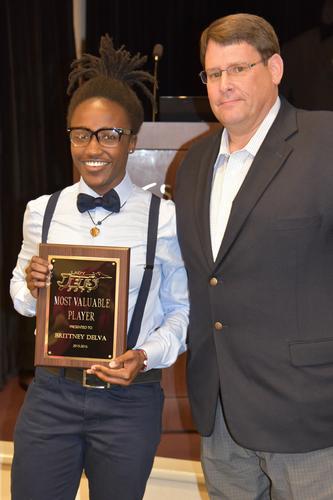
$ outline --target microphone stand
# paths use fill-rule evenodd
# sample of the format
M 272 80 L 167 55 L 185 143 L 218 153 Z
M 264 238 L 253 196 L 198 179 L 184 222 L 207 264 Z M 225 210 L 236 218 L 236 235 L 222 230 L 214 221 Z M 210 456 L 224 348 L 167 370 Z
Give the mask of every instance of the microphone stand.
M 156 101 L 157 97 L 157 90 L 158 86 L 157 79 L 157 68 L 159 59 L 158 55 L 155 55 L 154 58 L 154 74 L 153 93 L 153 102 L 152 121 L 154 122 L 156 121 L 157 109 L 157 105 Z

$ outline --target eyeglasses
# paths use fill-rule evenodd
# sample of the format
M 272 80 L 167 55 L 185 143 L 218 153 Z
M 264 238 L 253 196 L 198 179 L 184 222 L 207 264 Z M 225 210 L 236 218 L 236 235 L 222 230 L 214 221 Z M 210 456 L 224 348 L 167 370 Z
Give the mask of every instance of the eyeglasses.
M 103 128 L 93 131 L 87 128 L 79 128 L 73 127 L 67 129 L 71 143 L 76 147 L 82 147 L 86 146 L 90 143 L 92 136 L 95 136 L 98 142 L 101 146 L 109 148 L 113 148 L 117 146 L 120 140 L 123 135 L 130 135 L 133 133 L 131 129 L 115 128 Z
M 231 77 L 240 77 L 247 73 L 252 68 L 258 64 L 265 62 L 265 58 L 261 60 L 250 64 L 248 63 L 242 63 L 229 66 L 224 69 L 218 69 L 208 72 L 204 70 L 199 73 L 199 75 L 203 84 L 212 83 L 218 82 L 221 78 L 223 73 L 225 72 Z

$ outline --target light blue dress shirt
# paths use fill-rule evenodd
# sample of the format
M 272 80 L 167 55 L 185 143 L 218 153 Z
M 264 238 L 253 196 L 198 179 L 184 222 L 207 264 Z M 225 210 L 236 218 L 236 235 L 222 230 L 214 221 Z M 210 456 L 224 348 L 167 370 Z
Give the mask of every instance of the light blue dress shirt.
M 221 138 L 220 149 L 214 168 L 214 173 L 210 205 L 210 226 L 212 250 L 214 261 L 217 256 L 228 222 L 234 200 L 252 164 L 253 160 L 265 138 L 277 115 L 281 104 L 280 99 L 278 96 L 276 101 L 247 144 L 241 149 L 230 153 L 229 146 L 228 130 L 224 128 Z
M 146 251 L 149 207 L 151 194 L 134 185 L 127 174 L 121 183 L 115 188 L 119 195 L 122 207 L 119 213 L 111 213 L 100 207 L 89 212 L 95 223 L 106 218 L 99 227 L 101 233 L 96 237 L 91 236 L 90 229 L 94 226 L 88 212 L 80 213 L 76 205 L 77 195 L 82 192 L 99 197 L 81 178 L 79 182 L 66 188 L 62 191 L 53 216 L 48 235 L 48 243 L 131 247 L 128 310 L 128 327 L 130 323 L 143 275 L 146 258 Z M 180 353 L 185 351 L 189 309 L 187 283 L 187 278 L 177 239 L 174 202 L 161 199 L 155 263 L 150 291 L 144 314 L 140 333 L 136 347 L 145 349 L 149 358 L 147 369 L 168 367 L 174 363 Z M 11 282 L 10 291 L 15 308 L 21 315 L 34 316 L 36 312 L 36 302 L 27 287 L 25 277 L 25 270 L 32 256 L 39 254 L 43 216 L 50 195 L 44 195 L 28 203 L 25 211 L 23 227 L 23 241 Z

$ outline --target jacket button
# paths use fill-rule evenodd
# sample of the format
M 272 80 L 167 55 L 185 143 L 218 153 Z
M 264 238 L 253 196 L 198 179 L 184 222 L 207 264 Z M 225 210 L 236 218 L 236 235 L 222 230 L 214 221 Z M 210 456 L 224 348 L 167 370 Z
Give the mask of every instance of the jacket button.
M 215 286 L 218 284 L 218 279 L 216 277 L 212 277 L 209 281 L 209 284 L 214 287 Z
M 220 322 L 218 321 L 214 323 L 214 328 L 217 330 L 222 330 L 223 328 L 223 324 Z

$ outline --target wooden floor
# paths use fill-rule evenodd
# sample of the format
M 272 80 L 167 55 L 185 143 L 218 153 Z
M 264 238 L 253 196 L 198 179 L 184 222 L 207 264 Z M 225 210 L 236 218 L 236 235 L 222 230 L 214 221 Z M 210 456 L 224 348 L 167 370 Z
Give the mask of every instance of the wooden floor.
M 9 441 L 13 441 L 13 433 L 16 419 L 25 396 L 25 392 L 21 387 L 17 378 L 12 378 L 0 393 L 0 440 Z M 160 445 L 157 454 L 159 457 L 176 458 L 190 460 L 199 460 L 199 435 L 195 432 L 182 432 L 178 431 L 174 432 L 169 431 L 163 433 Z

